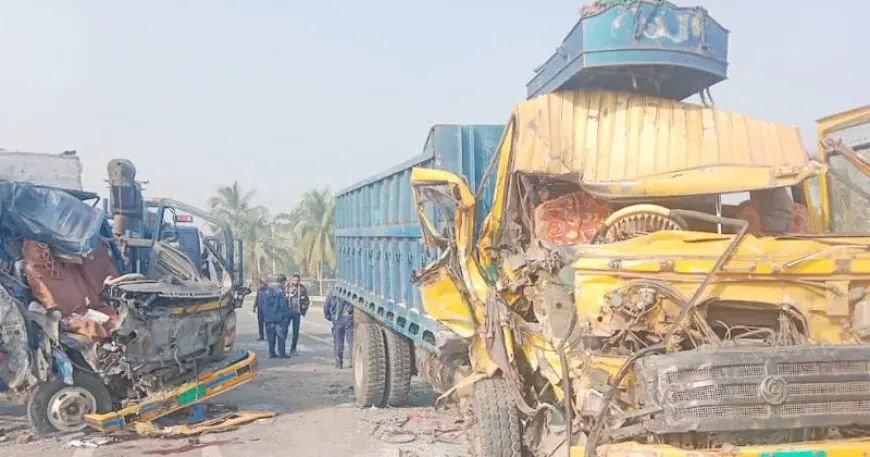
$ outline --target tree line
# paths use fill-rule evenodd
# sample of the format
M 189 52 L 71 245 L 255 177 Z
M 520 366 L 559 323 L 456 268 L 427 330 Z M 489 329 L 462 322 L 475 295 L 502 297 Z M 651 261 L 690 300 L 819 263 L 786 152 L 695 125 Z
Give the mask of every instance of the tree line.
M 310 189 L 304 193 L 301 200 L 290 212 L 273 214 L 268 208 L 252 203 L 257 189 L 245 190 L 236 180 L 233 184 L 219 187 L 208 202 L 210 212 L 228 223 L 233 231 L 234 237 L 244 241 L 244 260 L 246 267 L 246 276 L 253 282 L 260 278 L 267 279 L 279 274 L 299 274 L 305 277 L 317 277 L 320 283 L 335 276 L 336 254 L 334 239 L 335 222 L 335 200 L 329 189 Z

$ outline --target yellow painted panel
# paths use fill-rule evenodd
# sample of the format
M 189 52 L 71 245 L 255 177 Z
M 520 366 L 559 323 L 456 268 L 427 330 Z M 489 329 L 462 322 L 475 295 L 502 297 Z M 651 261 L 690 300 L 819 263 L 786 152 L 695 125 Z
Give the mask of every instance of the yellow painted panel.
M 420 280 L 419 285 L 421 296 L 426 313 L 434 319 L 442 323 L 462 337 L 467 338 L 473 336 L 475 327 L 472 311 L 465 299 L 459 281 L 449 273 L 446 266 L 438 266 L 434 270 L 424 273 Z
M 514 112 L 513 171 L 555 174 L 582 173 L 582 179 L 592 193 L 610 197 L 684 195 L 730 192 L 796 184 L 815 172 L 796 127 L 762 121 L 727 111 L 645 95 L 603 91 L 566 91 L 540 96 L 516 105 Z

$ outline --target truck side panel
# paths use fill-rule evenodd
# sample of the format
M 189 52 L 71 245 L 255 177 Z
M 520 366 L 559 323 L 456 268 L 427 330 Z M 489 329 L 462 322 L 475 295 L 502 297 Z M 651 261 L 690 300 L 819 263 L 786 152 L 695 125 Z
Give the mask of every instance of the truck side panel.
M 464 176 L 472 189 L 476 190 L 497 147 L 504 128 L 500 125 L 436 125 L 431 129 L 422 154 L 410 160 L 340 192 L 337 197 L 336 224 L 336 245 L 338 253 L 337 293 L 381 323 L 431 351 L 436 351 L 443 343 L 446 328 L 425 314 L 419 292 L 411 282 L 412 273 L 437 259 L 439 252 L 423 245 L 410 180 L 410 169 L 418 166 L 439 168 Z M 432 207 L 426 210 L 440 229 L 444 221 L 437 217 Z M 487 179 L 485 195 L 491 194 L 494 179 Z M 482 207 L 478 214 L 479 221 L 489 210 Z M 492 199 L 482 199 L 488 204 Z

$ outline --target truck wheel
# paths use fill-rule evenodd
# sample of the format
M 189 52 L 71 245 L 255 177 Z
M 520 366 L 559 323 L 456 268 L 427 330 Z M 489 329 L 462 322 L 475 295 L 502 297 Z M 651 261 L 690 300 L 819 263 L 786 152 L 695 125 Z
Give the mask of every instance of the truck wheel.
M 354 387 L 357 403 L 360 407 L 383 406 L 386 384 L 386 353 L 383 334 L 379 326 L 372 324 L 358 325 L 353 340 L 354 345 L 353 354 Z
M 387 357 L 386 362 L 386 386 L 384 399 L 386 406 L 397 407 L 407 406 L 409 400 L 410 386 L 412 374 L 413 358 L 413 348 L 410 340 L 388 329 L 383 330 L 386 346 Z
M 487 378 L 476 382 L 473 387 L 472 402 L 474 421 L 469 437 L 471 441 L 472 453 L 473 457 L 522 457 L 522 435 L 518 409 L 515 404 L 509 387 L 503 379 Z
M 90 373 L 76 370 L 73 375 L 74 385 L 66 385 L 61 378 L 57 377 L 46 383 L 40 384 L 34 392 L 27 406 L 27 414 L 30 424 L 37 433 L 42 435 L 58 432 L 74 432 L 84 430 L 87 426 L 84 416 L 93 413 L 105 413 L 112 410 L 112 398 L 108 389 L 96 375 Z

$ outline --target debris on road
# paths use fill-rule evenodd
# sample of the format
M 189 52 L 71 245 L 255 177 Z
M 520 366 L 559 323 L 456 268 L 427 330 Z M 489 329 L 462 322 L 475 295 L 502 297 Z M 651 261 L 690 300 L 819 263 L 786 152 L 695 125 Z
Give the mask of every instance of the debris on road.
M 80 448 L 95 448 L 116 442 L 116 439 L 110 436 L 102 435 L 78 439 L 73 439 L 66 442 L 65 447 Z
M 411 411 L 403 417 L 397 417 L 376 421 L 371 433 L 372 436 L 382 441 L 392 444 L 407 444 L 419 441 L 429 444 L 439 443 L 455 445 L 463 444 L 460 439 L 465 433 L 465 429 L 462 425 L 464 421 L 460 419 L 455 420 L 449 427 L 445 427 L 442 421 L 427 418 L 423 412 Z
M 188 437 L 211 433 L 219 433 L 237 429 L 240 426 L 260 420 L 273 418 L 277 415 L 271 412 L 249 411 L 231 412 L 217 418 L 200 422 L 195 424 L 184 424 L 162 427 L 155 423 L 151 422 L 139 422 L 135 423 L 135 430 L 138 435 L 146 437 L 159 438 Z

